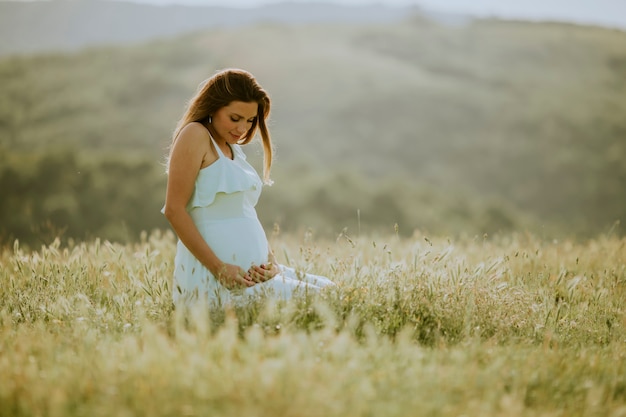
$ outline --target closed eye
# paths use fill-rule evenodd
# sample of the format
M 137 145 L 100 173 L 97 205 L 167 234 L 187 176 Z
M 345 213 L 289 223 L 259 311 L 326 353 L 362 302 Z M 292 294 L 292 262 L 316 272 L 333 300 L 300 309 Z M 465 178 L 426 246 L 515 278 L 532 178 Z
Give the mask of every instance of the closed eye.
M 242 118 L 231 117 L 231 121 L 235 122 L 239 122 L 241 119 Z M 248 119 L 247 123 L 251 124 L 255 122 L 256 120 L 256 118 L 253 118 L 249 120 Z

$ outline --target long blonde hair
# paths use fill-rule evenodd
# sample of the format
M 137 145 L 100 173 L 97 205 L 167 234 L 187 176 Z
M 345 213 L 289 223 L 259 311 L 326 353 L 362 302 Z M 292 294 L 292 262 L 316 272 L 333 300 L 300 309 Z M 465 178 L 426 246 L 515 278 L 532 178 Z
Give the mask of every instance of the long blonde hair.
M 196 93 L 189 102 L 186 110 L 173 133 L 172 146 L 183 127 L 192 122 L 199 122 L 203 124 L 218 110 L 234 101 L 249 102 L 256 102 L 258 106 L 257 116 L 247 134 L 239 142 L 240 146 L 249 143 L 255 135 L 258 127 L 260 131 L 264 152 L 263 181 L 267 184 L 271 184 L 270 175 L 272 160 L 272 148 L 271 137 L 266 122 L 270 112 L 271 101 L 268 94 L 259 84 L 253 75 L 245 70 L 237 69 L 226 69 L 220 71 L 200 84 Z

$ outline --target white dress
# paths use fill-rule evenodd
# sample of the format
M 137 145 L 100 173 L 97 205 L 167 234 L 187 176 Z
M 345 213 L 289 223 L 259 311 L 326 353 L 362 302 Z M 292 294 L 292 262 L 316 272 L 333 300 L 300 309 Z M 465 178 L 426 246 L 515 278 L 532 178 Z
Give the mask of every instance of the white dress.
M 258 219 L 255 208 L 262 189 L 262 181 L 253 167 L 246 161 L 246 157 L 239 145 L 231 145 L 234 159 L 227 158 L 211 137 L 218 154 L 218 159 L 210 165 L 200 170 L 195 183 L 195 189 L 187 205 L 187 209 L 200 233 L 218 258 L 224 262 L 236 265 L 246 271 L 253 265 L 260 265 L 268 262 L 268 242 L 264 231 Z M 205 266 L 201 264 L 179 239 L 175 259 L 173 289 L 173 300 L 176 305 L 204 298 L 210 303 L 221 305 L 245 300 L 247 296 L 263 293 L 288 300 L 297 291 L 318 292 L 322 287 L 334 284 L 327 278 L 310 274 L 298 274 L 291 268 L 279 264 L 280 273 L 270 280 L 242 290 L 229 290 L 220 283 Z

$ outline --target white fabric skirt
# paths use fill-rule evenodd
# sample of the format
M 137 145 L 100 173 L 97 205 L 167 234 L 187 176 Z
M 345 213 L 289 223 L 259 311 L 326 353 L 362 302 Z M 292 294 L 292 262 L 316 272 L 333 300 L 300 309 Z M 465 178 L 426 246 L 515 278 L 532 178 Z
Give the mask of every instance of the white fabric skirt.
M 223 305 L 243 301 L 248 297 L 262 294 L 271 297 L 277 297 L 288 300 L 297 292 L 307 293 L 318 292 L 323 287 L 335 284 L 326 277 L 305 273 L 298 273 L 292 268 L 279 264 L 280 273 L 270 280 L 241 290 L 229 290 L 221 284 L 205 266 L 201 264 L 182 242 L 178 241 L 174 267 L 173 300 L 175 304 L 186 304 L 204 299 L 211 304 Z M 267 263 L 268 245 L 264 230 L 257 218 L 249 217 L 222 219 L 215 221 L 196 221 L 197 228 L 218 258 L 224 262 L 236 265 L 247 271 L 251 266 Z

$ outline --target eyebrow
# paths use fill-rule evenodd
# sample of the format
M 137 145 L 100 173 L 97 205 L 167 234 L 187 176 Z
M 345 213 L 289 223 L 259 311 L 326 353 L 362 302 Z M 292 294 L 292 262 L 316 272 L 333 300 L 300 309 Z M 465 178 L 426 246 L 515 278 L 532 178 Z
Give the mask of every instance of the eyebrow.
M 236 113 L 232 113 L 231 116 L 236 116 L 240 118 L 245 118 L 245 117 Z M 255 116 L 252 116 L 246 119 L 254 119 L 258 116 L 257 115 L 253 115 Z

